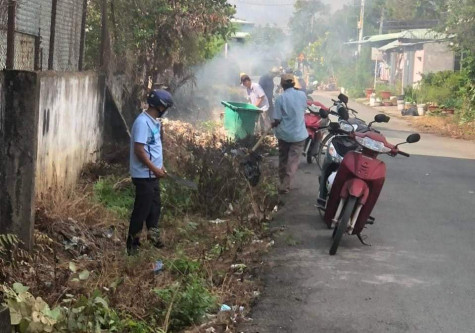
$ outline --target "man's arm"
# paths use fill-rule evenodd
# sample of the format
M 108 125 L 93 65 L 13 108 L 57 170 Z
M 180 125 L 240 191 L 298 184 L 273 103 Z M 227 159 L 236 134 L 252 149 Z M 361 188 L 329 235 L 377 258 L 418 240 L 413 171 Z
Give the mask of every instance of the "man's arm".
M 264 91 L 260 85 L 257 85 L 255 88 L 255 92 L 258 98 L 257 98 L 255 103 L 254 105 L 258 107 L 262 102 L 265 96 L 266 96 Z
M 134 152 L 135 154 L 141 162 L 147 166 L 154 174 L 157 178 L 161 178 L 165 177 L 165 173 L 164 170 L 155 166 L 150 159 L 149 156 L 145 150 L 145 144 L 140 143 L 135 141 L 134 146 Z
M 259 107 L 259 106 L 263 100 L 263 97 L 258 97 L 255 102 L 254 105 L 258 107 Z
M 274 128 L 278 126 L 280 124 L 282 117 L 282 96 L 280 96 L 276 99 L 275 103 L 274 114 L 273 119 L 274 117 L 274 122 L 272 123 L 272 127 Z

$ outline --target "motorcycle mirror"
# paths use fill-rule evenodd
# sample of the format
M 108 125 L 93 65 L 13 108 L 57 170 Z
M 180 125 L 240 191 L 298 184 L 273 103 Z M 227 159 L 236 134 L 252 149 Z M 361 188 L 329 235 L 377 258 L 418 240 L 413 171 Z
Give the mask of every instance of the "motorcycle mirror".
M 374 118 L 374 122 L 381 123 L 388 123 L 390 119 L 391 118 L 384 114 L 377 114 Z
M 347 108 L 343 106 L 340 106 L 337 111 L 338 114 L 340 118 L 346 121 L 349 119 L 349 114 Z
M 340 93 L 338 96 L 338 100 L 339 100 L 345 104 L 347 104 L 349 100 L 349 98 L 345 95 Z
M 419 133 L 414 133 L 412 134 L 411 134 L 407 137 L 406 142 L 409 143 L 415 143 L 421 140 L 419 139 L 421 138 Z
M 328 118 L 329 114 L 329 112 L 321 108 L 319 111 L 319 114 L 321 118 L 326 119 Z

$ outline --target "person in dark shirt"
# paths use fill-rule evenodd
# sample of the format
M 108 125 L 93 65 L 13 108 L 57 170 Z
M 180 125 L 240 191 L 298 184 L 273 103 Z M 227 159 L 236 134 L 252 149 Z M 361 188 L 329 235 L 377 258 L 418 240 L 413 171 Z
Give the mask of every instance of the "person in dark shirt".
M 273 67 L 270 72 L 262 76 L 259 81 L 259 85 L 261 86 L 264 91 L 269 102 L 268 117 L 273 120 L 274 109 L 274 105 L 273 98 L 275 85 L 274 84 L 274 78 L 280 74 L 280 72 L 278 68 L 277 67 Z

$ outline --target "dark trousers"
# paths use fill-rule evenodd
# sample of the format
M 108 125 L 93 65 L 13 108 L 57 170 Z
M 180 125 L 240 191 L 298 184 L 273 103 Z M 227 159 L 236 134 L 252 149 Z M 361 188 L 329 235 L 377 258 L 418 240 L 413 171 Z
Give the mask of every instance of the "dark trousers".
M 137 237 L 142 230 L 144 221 L 146 222 L 147 229 L 156 228 L 158 227 L 158 223 L 161 211 L 161 204 L 159 180 L 154 178 L 133 178 L 132 181 L 136 188 L 136 193 L 133 211 L 130 219 L 129 234 L 133 237 Z
M 299 142 L 291 143 L 282 140 L 278 140 L 279 150 L 279 170 L 280 186 L 280 190 L 289 190 L 292 182 L 298 169 L 299 164 L 303 149 L 305 140 Z

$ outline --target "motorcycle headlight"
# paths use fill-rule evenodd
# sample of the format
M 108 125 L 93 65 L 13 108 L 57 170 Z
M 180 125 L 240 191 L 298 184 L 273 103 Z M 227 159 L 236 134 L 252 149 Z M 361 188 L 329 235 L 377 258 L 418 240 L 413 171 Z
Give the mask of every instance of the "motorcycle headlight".
M 344 122 L 340 122 L 340 129 L 341 129 L 346 132 L 353 132 L 355 130 L 353 126 L 351 124 Z
M 380 153 L 386 153 L 391 152 L 391 149 L 386 147 L 383 142 L 377 141 L 372 139 L 368 137 L 360 138 L 362 137 L 356 137 L 357 142 L 362 146 L 373 151 Z
M 328 153 L 330 156 L 333 162 L 340 163 L 343 159 L 343 157 L 339 155 L 334 146 L 331 142 L 328 146 Z

